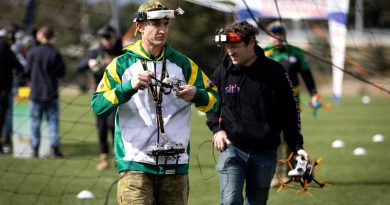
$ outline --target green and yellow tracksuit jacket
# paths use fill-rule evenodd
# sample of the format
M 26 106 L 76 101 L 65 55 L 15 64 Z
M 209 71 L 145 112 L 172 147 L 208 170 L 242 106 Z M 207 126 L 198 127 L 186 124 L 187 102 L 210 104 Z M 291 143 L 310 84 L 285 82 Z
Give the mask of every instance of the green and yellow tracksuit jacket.
M 300 92 L 298 73 L 301 76 L 310 94 L 313 95 L 317 93 L 317 89 L 316 88 L 314 79 L 310 70 L 310 67 L 307 61 L 303 52 L 300 48 L 287 44 L 288 45 L 278 46 L 269 45 L 264 48 L 264 52 L 266 56 L 280 63 L 285 69 L 288 73 L 290 77 L 293 87 L 293 91 L 298 97 Z
M 95 93 L 92 98 L 92 108 L 94 113 L 98 115 L 105 115 L 111 112 L 116 112 L 114 147 L 118 172 L 129 170 L 140 171 L 155 174 L 168 174 L 172 173 L 181 174 L 187 174 L 188 172 L 191 105 L 193 102 L 198 110 L 205 112 L 215 112 L 218 107 L 218 99 L 217 88 L 210 82 L 208 78 L 191 59 L 176 51 L 167 44 L 164 48 L 161 57 L 155 59 L 142 48 L 141 40 L 134 44 L 128 45 L 124 49 L 126 53 L 116 58 L 108 65 Z M 164 157 L 158 157 L 158 166 L 156 162 L 156 157 L 148 155 L 147 150 L 149 146 L 156 143 L 158 130 L 156 119 L 156 107 L 149 89 L 138 90 L 132 88 L 131 79 L 136 73 L 144 70 L 141 61 L 146 62 L 146 68 L 151 71 L 155 72 L 157 79 L 160 79 L 164 58 L 166 63 L 166 75 L 173 76 L 183 81 L 187 84 L 196 86 L 196 95 L 190 103 L 176 97 L 175 92 L 166 95 L 162 94 L 162 115 L 164 124 L 165 136 L 169 142 L 181 143 L 187 148 L 185 153 L 180 156 L 177 166 L 175 159 L 168 159 L 166 166 Z M 164 140 L 160 139 L 160 143 Z

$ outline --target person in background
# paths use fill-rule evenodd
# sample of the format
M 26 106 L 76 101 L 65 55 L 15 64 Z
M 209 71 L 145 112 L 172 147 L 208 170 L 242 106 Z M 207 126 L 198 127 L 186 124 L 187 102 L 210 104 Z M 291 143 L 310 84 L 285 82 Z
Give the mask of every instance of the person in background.
M 210 84 L 208 78 L 196 64 L 189 58 L 175 50 L 167 44 L 170 20 L 184 12 L 179 8 L 175 10 L 164 7 L 159 1 L 148 1 L 140 6 L 134 18 L 136 29 L 141 35 L 141 39 L 125 47 L 125 54 L 116 58 L 108 65 L 95 93 L 92 98 L 92 109 L 99 117 L 116 111 L 115 132 L 115 154 L 119 178 L 117 192 L 117 199 L 119 204 L 139 204 L 148 205 L 159 204 L 182 205 L 187 204 L 189 191 L 188 175 L 189 165 L 189 145 L 191 118 L 191 104 L 195 104 L 196 108 L 204 112 L 214 112 L 218 106 L 218 97 L 216 88 Z
M 292 84 L 294 93 L 297 97 L 300 103 L 300 90 L 299 75 L 300 75 L 305 84 L 308 91 L 311 96 L 311 103 L 314 108 L 316 103 L 320 103 L 320 99 L 315 82 L 308 63 L 303 52 L 300 48 L 294 46 L 287 43 L 286 38 L 286 32 L 285 28 L 278 20 L 269 24 L 267 28 L 268 32 L 270 33 L 269 38 L 270 44 L 264 48 L 265 54 L 268 57 L 280 63 L 288 73 L 290 77 Z M 288 168 L 286 163 L 279 163 L 276 169 L 276 173 L 271 183 L 271 186 L 275 186 L 279 184 L 278 176 L 281 176 L 283 181 L 287 181 L 289 179 L 287 174 Z M 288 147 L 285 141 L 283 139 L 278 151 L 278 159 L 287 159 L 292 151 Z
M 26 80 L 22 70 L 13 70 L 13 83 L 10 94 L 8 96 L 8 110 L 6 119 L 5 124 L 5 142 L 3 146 L 3 151 L 6 155 L 12 153 L 12 136 L 14 132 L 13 128 L 13 111 L 14 97 L 18 95 L 19 86 L 23 86 Z M 33 45 L 32 37 L 28 35 L 25 35 L 24 31 L 16 24 L 12 24 L 10 27 L 10 30 L 13 36 L 12 41 L 11 49 L 17 58 L 20 64 L 24 67 L 26 64 L 26 58 L 28 49 L 32 47 Z
M 282 131 L 289 146 L 295 153 L 308 159 L 309 156 L 303 147 L 303 139 L 300 126 L 300 115 L 288 75 L 280 64 L 266 57 L 262 48 L 257 45 L 256 36 L 259 30 L 245 21 L 237 21 L 220 30 L 216 36 L 217 43 L 227 51 L 227 55 L 213 73 L 211 79 L 215 84 L 220 92 L 220 107 L 217 113 L 207 113 L 207 125 L 213 133 L 213 143 L 215 148 L 221 152 L 216 166 L 220 176 L 220 204 L 225 205 L 238 205 L 247 204 L 266 205 L 268 198 L 270 186 L 277 162 L 277 149 L 280 144 L 280 135 Z M 243 197 L 244 185 L 245 183 L 245 198 Z
M 1 61 L 0 68 L 0 153 L 3 153 L 3 144 L 2 139 L 3 133 L 3 129 L 9 109 L 9 101 L 10 95 L 12 95 L 11 91 L 13 86 L 14 74 L 15 72 L 19 73 L 23 73 L 23 67 L 18 60 L 15 54 L 12 52 L 11 47 L 15 40 L 14 32 L 8 28 L 0 29 L 0 63 Z M 4 142 L 5 147 L 11 147 L 11 138 L 7 136 Z
M 93 73 L 94 81 L 94 86 L 93 90 L 96 90 L 98 84 L 103 77 L 105 72 L 106 68 L 109 64 L 114 58 L 123 54 L 122 45 L 121 40 L 117 34 L 116 30 L 112 26 L 108 25 L 98 30 L 98 34 L 100 42 L 99 47 L 89 52 L 77 65 L 77 72 L 84 72 L 88 70 Z M 96 116 L 97 124 L 100 152 L 100 160 L 96 167 L 98 171 L 99 170 L 104 170 L 110 168 L 108 133 L 110 132 L 112 136 L 112 140 L 114 140 L 114 131 L 115 111 L 105 116 Z
M 39 150 L 41 135 L 41 121 L 44 114 L 45 114 L 48 124 L 50 143 L 51 148 L 50 157 L 57 158 L 62 158 L 63 154 L 60 150 L 59 118 L 60 114 L 59 103 L 58 80 L 65 75 L 65 64 L 62 56 L 58 50 L 53 46 L 52 42 L 54 35 L 54 31 L 51 27 L 43 26 L 36 32 L 36 38 L 39 44 L 28 52 L 27 59 L 27 63 L 24 70 L 29 79 L 31 88 L 30 97 L 30 107 L 31 129 L 30 142 L 33 152 L 33 157 L 39 157 Z

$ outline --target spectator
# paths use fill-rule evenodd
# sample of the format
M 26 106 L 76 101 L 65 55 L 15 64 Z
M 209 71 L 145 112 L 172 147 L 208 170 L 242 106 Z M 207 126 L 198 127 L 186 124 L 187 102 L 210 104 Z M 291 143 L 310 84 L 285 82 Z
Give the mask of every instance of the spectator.
M 43 26 L 37 31 L 36 36 L 39 45 L 31 49 L 28 53 L 25 71 L 31 83 L 30 104 L 31 131 L 30 144 L 33 150 L 33 157 L 39 157 L 39 150 L 41 135 L 40 125 L 44 113 L 47 117 L 51 150 L 50 153 L 50 157 L 57 158 L 62 158 L 63 154 L 60 150 L 59 121 L 60 111 L 59 106 L 58 79 L 65 75 L 65 65 L 62 57 L 58 50 L 51 44 L 54 36 L 54 31 L 51 27 Z
M 19 71 L 15 70 L 13 72 L 13 85 L 10 93 L 8 96 L 8 110 L 6 119 L 5 124 L 5 142 L 3 148 L 3 152 L 7 154 L 12 153 L 12 146 L 13 124 L 13 109 L 14 97 L 17 95 L 19 87 L 25 83 L 25 77 L 22 70 Z M 24 67 L 26 64 L 26 57 L 28 49 L 32 46 L 32 42 L 29 37 L 30 36 L 25 36 L 24 32 L 20 28 L 20 27 L 14 24 L 10 27 L 13 35 L 11 49 L 17 58 L 20 64 Z
M 14 53 L 12 52 L 11 47 L 14 41 L 14 32 L 8 29 L 2 29 L 0 32 L 0 60 L 1 64 L 0 65 L 0 153 L 3 153 L 3 145 L 2 141 L 3 129 L 5 123 L 6 117 L 9 107 L 9 96 L 12 95 L 11 91 L 13 84 L 13 76 L 14 72 L 18 72 L 22 73 L 23 69 L 22 65 L 20 63 Z M 4 144 L 5 144 L 5 147 L 10 147 L 11 143 L 10 137 L 6 137 Z
M 77 70 L 80 72 L 84 72 L 88 70 L 92 72 L 94 77 L 94 90 L 96 90 L 98 84 L 102 78 L 106 69 L 107 65 L 116 57 L 123 54 L 121 40 L 118 36 L 115 29 L 111 26 L 104 26 L 98 31 L 98 35 L 100 39 L 100 44 L 98 48 L 91 51 L 87 55 L 87 56 L 80 61 L 77 66 Z M 106 116 L 97 116 L 97 122 L 98 134 L 100 149 L 100 161 L 96 168 L 101 171 L 110 167 L 109 154 L 108 132 L 110 131 L 113 141 L 114 131 L 115 111 Z

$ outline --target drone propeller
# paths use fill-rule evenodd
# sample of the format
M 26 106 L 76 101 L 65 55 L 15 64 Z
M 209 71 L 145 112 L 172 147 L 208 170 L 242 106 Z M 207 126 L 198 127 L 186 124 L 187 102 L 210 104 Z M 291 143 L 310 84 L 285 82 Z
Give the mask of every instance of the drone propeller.
M 308 191 L 308 190 L 307 188 L 310 183 L 308 182 L 306 181 L 308 180 L 304 180 L 304 182 L 300 182 L 301 185 L 303 189 L 298 190 L 296 193 L 305 193 L 307 196 L 312 197 L 312 193 Z
M 305 193 L 307 196 L 312 197 L 313 196 L 311 192 L 310 192 L 306 189 L 303 189 L 299 190 L 295 193 Z
M 293 152 L 292 152 L 287 159 L 282 159 L 278 161 L 280 162 L 287 163 L 290 169 L 294 169 L 293 168 L 291 161 L 291 160 L 293 156 Z
M 311 164 L 310 168 L 310 172 L 309 173 L 310 177 L 314 177 L 315 174 L 318 168 L 319 171 L 320 167 L 320 162 L 324 159 L 321 157 L 319 158 L 314 160 L 310 159 L 309 162 L 310 166 Z
M 291 187 L 288 183 L 292 181 L 291 179 L 285 183 L 283 180 L 283 179 L 279 174 L 278 179 L 280 185 L 277 190 L 277 192 L 279 192 L 285 187 L 291 188 L 289 187 Z
M 316 164 L 316 165 L 318 168 L 319 170 L 320 168 L 320 162 L 324 159 L 321 157 L 315 160 Z

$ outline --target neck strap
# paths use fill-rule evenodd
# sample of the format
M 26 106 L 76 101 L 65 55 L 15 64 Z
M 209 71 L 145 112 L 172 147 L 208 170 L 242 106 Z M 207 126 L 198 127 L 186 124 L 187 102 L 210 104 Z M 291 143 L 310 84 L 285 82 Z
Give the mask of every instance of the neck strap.
M 149 90 L 152 96 L 154 102 L 156 106 L 157 125 L 158 127 L 157 138 L 157 142 L 159 145 L 160 139 L 160 134 L 166 144 L 167 140 L 165 137 L 164 124 L 162 114 L 162 100 L 163 100 L 162 96 L 164 92 L 163 87 L 161 86 L 157 86 L 157 84 L 149 86 Z M 165 57 L 163 57 L 162 60 L 162 69 L 160 79 L 161 82 L 167 76 L 166 61 Z M 146 62 L 146 60 L 141 60 L 142 65 L 144 70 L 148 70 Z M 156 62 L 154 62 L 154 68 L 156 72 Z

